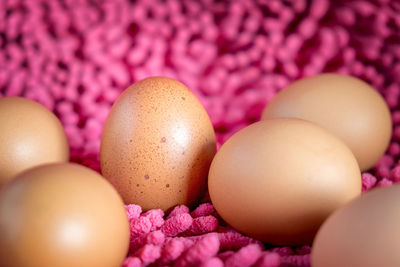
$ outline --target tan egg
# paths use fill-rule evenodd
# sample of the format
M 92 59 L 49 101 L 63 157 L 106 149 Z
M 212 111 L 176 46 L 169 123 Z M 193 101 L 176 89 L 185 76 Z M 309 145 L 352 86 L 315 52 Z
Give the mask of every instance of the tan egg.
M 400 266 L 400 256 L 399 252 L 400 242 L 400 231 L 398 231 L 400 219 L 400 185 L 394 185 L 390 187 L 373 189 L 354 200 L 337 211 L 327 219 L 318 232 L 313 244 L 312 255 L 312 267 L 353 267 L 357 266 L 368 267 L 396 267 Z
M 390 111 L 384 100 L 376 90 L 362 80 L 349 76 L 334 74 L 323 74 L 299 80 L 293 83 L 283 90 L 266 106 L 262 115 L 262 119 L 282 117 L 293 117 L 308 120 L 318 124 L 324 127 L 342 139 L 350 148 L 356 157 L 362 171 L 366 170 L 372 167 L 384 153 L 389 143 L 392 130 L 392 125 Z
M 102 137 L 101 150 L 101 169 L 103 174 L 117 189 L 126 203 L 140 204 L 144 210 L 159 208 L 166 210 L 178 204 L 192 204 L 201 197 L 206 188 L 206 180 L 209 167 L 216 150 L 216 141 L 214 131 L 208 115 L 199 101 L 183 84 L 173 79 L 161 77 L 152 77 L 138 82 L 126 89 L 113 106 L 105 125 Z
M 76 164 L 60 163 L 53 163 L 32 168 L 22 173 L 5 185 L 0 191 L 0 266 L 15 267 L 42 267 L 46 266 L 61 267 L 81 266 L 90 267 L 120 267 L 127 253 L 130 235 L 128 220 L 122 200 L 114 188 L 99 174 L 85 167 Z
M 40 104 L 30 100 L 18 97 L 7 97 L 0 99 L 0 186 L 22 171 L 34 166 L 46 163 L 59 162 L 67 162 L 69 159 L 69 147 L 66 135 L 60 122 L 53 113 Z
M 255 123 L 241 130 L 235 134 L 220 148 L 215 157 L 210 168 L 208 184 L 211 199 L 216 209 L 223 219 L 235 229 L 247 235 L 271 244 L 282 245 L 291 245 L 310 244 L 320 225 L 332 212 L 361 193 L 361 176 L 356 160 L 351 152 L 344 143 L 324 129 L 307 121 L 296 119 L 272 119 Z

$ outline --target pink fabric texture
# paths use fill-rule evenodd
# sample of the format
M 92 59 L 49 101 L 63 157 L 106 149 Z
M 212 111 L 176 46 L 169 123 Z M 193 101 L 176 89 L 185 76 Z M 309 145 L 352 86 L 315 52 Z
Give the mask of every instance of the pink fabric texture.
M 148 76 L 161 75 L 172 77 L 186 84 L 200 100 L 208 112 L 216 131 L 219 146 L 238 130 L 259 119 L 263 108 L 277 92 L 295 79 L 324 72 L 335 72 L 353 75 L 373 85 L 384 97 L 391 109 L 394 125 L 393 137 L 386 153 L 373 169 L 363 175 L 363 191 L 379 186 L 389 186 L 400 181 L 400 111 L 399 106 L 400 88 L 400 3 L 395 0 L 313 0 L 249 0 L 237 1 L 189 0 L 90 1 L 80 0 L 48 1 L 0 0 L 0 96 L 23 96 L 40 102 L 56 114 L 64 126 L 70 143 L 72 160 L 99 171 L 99 150 L 102 128 L 111 106 L 123 90 L 132 83 Z M 153 210 L 143 213 L 140 207 L 135 205 L 126 206 L 131 228 L 131 245 L 129 254 L 123 265 L 127 267 L 152 265 L 157 266 L 310 266 L 310 246 L 295 248 L 268 246 L 238 233 L 223 224 L 210 203 L 204 203 L 191 211 L 186 206 L 178 206 L 168 215 L 159 210 Z

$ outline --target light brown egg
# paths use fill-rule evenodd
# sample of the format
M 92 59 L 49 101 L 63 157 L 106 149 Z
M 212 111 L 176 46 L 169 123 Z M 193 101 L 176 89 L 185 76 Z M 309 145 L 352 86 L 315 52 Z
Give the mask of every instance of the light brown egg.
M 400 266 L 400 256 L 399 252 L 400 244 L 400 231 L 398 231 L 400 219 L 400 185 L 395 185 L 390 187 L 373 189 L 352 201 L 334 213 L 326 221 L 319 230 L 313 243 L 312 256 L 312 267 L 353 267 L 357 266 L 368 267 L 396 267 Z
M 101 146 L 101 169 L 103 174 L 117 189 L 126 203 L 140 204 L 144 210 L 159 208 L 166 210 L 178 204 L 193 204 L 205 191 L 208 170 L 216 149 L 216 143 L 214 131 L 208 115 L 199 101 L 183 84 L 173 79 L 161 77 L 152 77 L 138 82 L 126 89 L 114 104 L 104 127 Z
M 22 173 L 5 185 L 0 191 L 0 266 L 15 267 L 42 267 L 46 266 L 61 267 L 81 266 L 90 267 L 120 267 L 127 253 L 130 235 L 128 220 L 122 200 L 114 188 L 102 177 L 97 173 L 85 167 L 76 164 L 58 163 L 53 163 L 32 168 Z
M 307 121 L 296 119 L 272 119 L 255 123 L 241 130 L 235 134 L 220 148 L 211 164 L 208 183 L 211 200 L 218 212 L 225 221 L 240 232 L 268 243 L 279 245 L 290 245 L 309 244 L 323 221 L 335 210 L 361 193 L 361 176 L 356 160 L 351 152 L 344 143 L 324 129 Z
M 46 163 L 59 162 L 67 162 L 69 159 L 69 147 L 66 135 L 60 122 L 54 114 L 40 104 L 30 100 L 18 97 L 8 97 L 4 98 L 0 98 L 0 186 L 22 171 L 34 166 Z
M 293 117 L 308 120 L 318 124 L 324 127 L 339 137 L 347 144 L 354 154 L 362 171 L 366 170 L 372 167 L 384 153 L 389 143 L 392 130 L 391 118 L 389 109 L 384 100 L 376 90 L 362 80 L 349 76 L 334 74 L 323 74 L 299 80 L 293 83 L 279 93 L 265 108 L 262 117 L 264 119 L 283 117 Z

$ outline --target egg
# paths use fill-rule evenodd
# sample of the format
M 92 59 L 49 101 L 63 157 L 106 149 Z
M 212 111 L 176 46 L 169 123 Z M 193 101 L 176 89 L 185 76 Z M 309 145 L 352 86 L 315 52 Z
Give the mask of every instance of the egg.
M 167 210 L 178 204 L 192 205 L 204 194 L 207 184 L 206 180 L 210 164 L 216 150 L 216 142 L 214 130 L 207 113 L 196 97 L 181 83 L 173 79 L 164 77 L 151 77 L 135 83 L 123 92 L 112 108 L 105 124 L 102 137 L 100 156 L 102 174 L 113 184 L 127 204 L 139 204 L 145 210 L 156 208 Z
M 266 120 L 255 123 L 241 130 L 235 134 L 222 145 L 211 164 L 208 183 L 210 198 L 220 216 L 230 225 L 237 230 L 247 235 L 268 243 L 278 245 L 291 245 L 310 244 L 323 221 L 335 210 L 357 196 L 361 194 L 361 176 L 356 159 L 347 146 L 336 137 L 324 129 L 312 123 L 298 119 L 283 119 Z
M 21 173 L 2 188 L 0 194 L 0 266 L 15 267 L 42 267 L 46 266 L 61 267 L 81 266 L 90 267 L 120 267 L 127 253 L 130 235 L 128 219 L 122 200 L 114 188 L 102 177 L 97 173 L 85 167 L 76 164 L 60 163 L 53 163 L 35 167 Z
M 381 95 L 368 84 L 360 79 L 350 76 L 328 73 L 299 80 L 293 83 L 279 93 L 265 108 L 262 115 L 262 119 L 276 118 L 281 117 L 293 117 L 308 120 L 326 128 L 343 140 L 353 152 L 357 160 L 362 171 L 370 169 L 384 153 L 389 143 L 391 135 L 392 129 L 391 115 L 389 109 Z
M 396 267 L 400 266 L 400 255 L 398 251 L 400 246 L 400 233 L 398 230 L 400 219 L 400 185 L 394 185 L 389 187 L 373 189 L 352 201 L 334 213 L 327 219 L 318 232 L 314 241 L 313 245 L 311 258 L 313 267 L 352 267 L 356 266 L 369 267 L 383 266 L 386 267 Z
M 31 167 L 42 164 L 56 162 L 67 162 L 69 159 L 69 147 L 66 135 L 60 122 L 54 114 L 39 103 L 19 97 L 6 97 L 0 99 L 0 186 L 9 180 L 18 173 Z

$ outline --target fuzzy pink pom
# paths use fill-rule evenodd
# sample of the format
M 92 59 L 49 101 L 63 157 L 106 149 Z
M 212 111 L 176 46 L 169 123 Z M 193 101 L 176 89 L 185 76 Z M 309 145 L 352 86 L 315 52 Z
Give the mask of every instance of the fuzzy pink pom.
M 281 263 L 281 258 L 279 254 L 272 252 L 264 252 L 258 261 L 256 265 L 258 267 L 279 267 Z
M 132 204 L 131 205 L 127 205 L 125 206 L 127 213 L 129 221 L 130 220 L 131 220 L 139 218 L 140 214 L 142 213 L 142 209 L 141 207 L 137 205 Z
M 167 219 L 168 219 L 175 216 L 180 214 L 184 214 L 189 213 L 189 208 L 187 206 L 183 205 L 179 205 L 175 207 L 173 207 L 175 208 L 171 211 L 167 217 Z
M 261 244 L 260 242 L 251 238 L 245 236 L 239 233 L 232 231 L 233 232 L 218 233 L 219 238 L 221 247 L 222 250 L 226 250 L 237 249 L 247 245 L 255 243 L 257 244 Z
M 396 143 L 391 143 L 389 146 L 388 150 L 388 154 L 393 157 L 399 156 L 400 154 L 400 144 Z
M 393 183 L 393 182 L 386 178 L 384 178 L 377 183 L 377 187 L 387 187 L 392 185 Z
M 261 248 L 259 245 L 255 244 L 251 244 L 247 246 L 242 248 L 241 248 L 238 252 L 234 254 L 225 261 L 226 266 L 239 267 L 252 266 L 258 259 L 261 255 Z
M 178 237 L 180 238 L 167 238 L 162 250 L 162 255 L 161 262 L 164 263 L 169 263 L 176 260 L 178 258 L 182 255 L 182 253 L 195 244 L 195 241 L 188 238 L 184 238 Z
M 374 187 L 377 181 L 377 178 L 371 174 L 369 173 L 363 173 L 362 176 L 362 190 L 363 192 L 367 191 L 373 187 Z
M 293 255 L 294 253 L 293 249 L 292 249 L 289 247 L 277 247 L 272 250 L 272 251 L 277 253 L 281 256 L 286 256 Z
M 216 257 L 212 257 L 208 259 L 201 263 L 200 267 L 223 267 L 224 265 L 223 261 L 220 259 Z
M 310 266 L 310 254 L 306 254 L 308 255 L 296 255 L 282 256 L 281 259 L 281 266 L 285 267 L 285 266 L 289 267 L 289 266 L 308 267 Z
M 161 253 L 161 248 L 158 246 L 153 245 L 149 244 L 146 244 L 140 249 L 135 252 L 135 255 L 141 259 L 142 263 L 146 265 L 152 263 L 158 259 L 160 257 Z
M 189 213 L 181 213 L 167 219 L 163 225 L 162 224 L 161 231 L 167 236 L 175 236 L 189 229 L 192 224 L 193 220 Z
M 206 236 L 197 242 L 180 258 L 178 260 L 174 266 L 198 266 L 204 261 L 215 255 L 219 249 L 219 240 L 217 234 L 211 234 Z
M 142 262 L 141 261 L 138 257 L 134 257 L 130 256 L 131 257 L 127 257 L 124 261 L 122 265 L 122 267 L 140 267 L 142 266 Z
M 152 225 L 151 230 L 153 231 L 160 228 L 164 223 L 164 218 L 163 220 L 164 214 L 164 212 L 160 209 L 153 209 L 144 213 L 142 216 L 148 218 Z
M 375 166 L 379 168 L 380 167 L 387 167 L 389 168 L 393 166 L 394 162 L 394 161 L 393 157 L 392 157 L 388 155 L 383 155 L 375 165 Z
M 375 175 L 380 178 L 386 178 L 390 177 L 390 167 L 384 166 L 380 166 L 376 168 Z
M 137 237 L 143 234 L 149 233 L 152 227 L 152 224 L 149 218 L 141 216 L 140 218 L 134 219 L 131 222 L 130 220 L 131 238 Z
M 217 229 L 218 225 L 219 224 L 217 219 L 213 216 L 209 215 L 210 216 L 205 216 L 194 218 L 192 224 L 190 227 L 187 232 L 193 235 L 198 235 L 214 231 Z
M 210 203 L 202 203 L 204 204 L 200 204 L 195 210 L 191 212 L 191 216 L 194 218 L 198 217 L 211 215 L 211 214 L 215 212 L 215 210 L 214 206 Z
M 392 181 L 396 182 L 396 183 L 400 182 L 400 167 L 399 165 L 397 166 L 393 169 L 391 170 L 391 174 L 390 176 Z
M 143 246 L 147 244 L 150 244 L 158 246 L 163 244 L 165 240 L 165 236 L 162 232 L 158 230 L 159 231 L 154 231 L 140 236 L 132 239 L 130 243 L 130 251 L 134 251 Z

